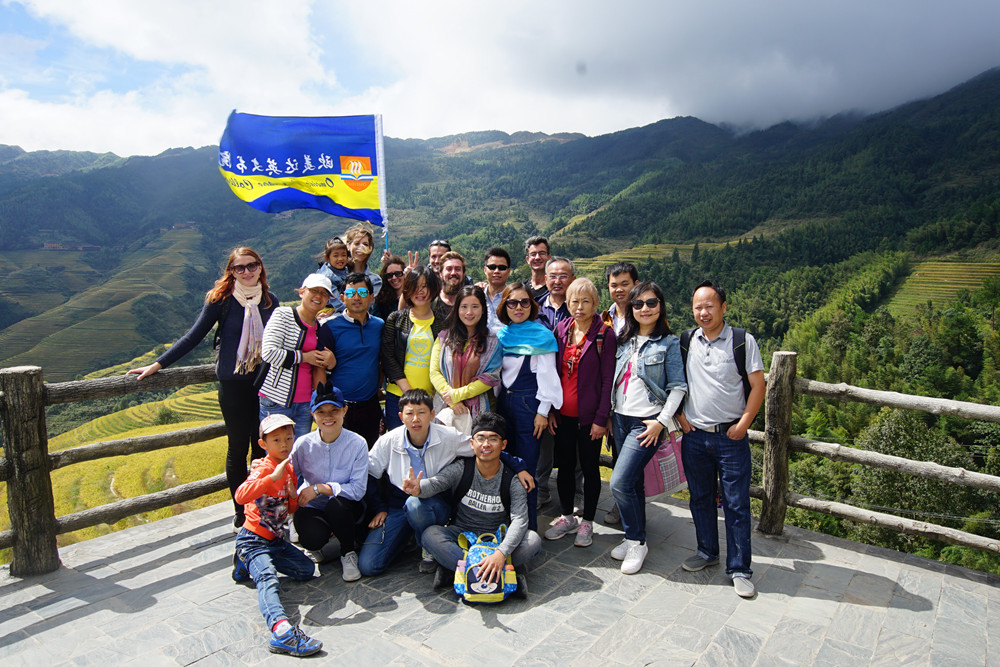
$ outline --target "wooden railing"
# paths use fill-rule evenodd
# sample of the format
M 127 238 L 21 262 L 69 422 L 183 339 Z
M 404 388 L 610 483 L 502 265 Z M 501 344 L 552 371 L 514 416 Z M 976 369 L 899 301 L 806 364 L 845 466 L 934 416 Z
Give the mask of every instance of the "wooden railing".
M 49 453 L 44 408 L 48 405 L 101 398 L 215 381 L 212 365 L 166 369 L 139 382 L 132 375 L 45 385 L 40 367 L 0 368 L 0 414 L 5 458 L 0 459 L 0 481 L 6 481 L 11 529 L 0 533 L 0 548 L 12 547 L 11 575 L 34 575 L 56 570 L 60 564 L 55 536 L 168 506 L 227 488 L 225 474 L 138 497 L 119 501 L 60 517 L 55 517 L 50 470 L 98 458 L 150 451 L 208 440 L 225 434 L 223 422 L 156 435 L 115 440 Z M 762 486 L 751 486 L 751 495 L 763 501 L 758 530 L 768 534 L 781 534 L 787 507 L 797 507 L 1000 554 L 1000 542 L 958 530 L 798 494 L 788 490 L 788 453 L 794 451 L 1000 492 L 999 477 L 797 437 L 790 434 L 791 413 L 796 393 L 840 401 L 852 401 L 1000 423 L 1000 407 L 872 390 L 796 378 L 796 353 L 776 352 L 773 357 L 767 384 L 764 431 L 749 431 L 750 441 L 764 445 Z

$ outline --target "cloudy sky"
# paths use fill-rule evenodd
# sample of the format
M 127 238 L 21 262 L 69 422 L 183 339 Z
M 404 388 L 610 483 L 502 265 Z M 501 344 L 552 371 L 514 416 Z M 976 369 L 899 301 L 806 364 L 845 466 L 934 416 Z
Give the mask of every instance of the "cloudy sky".
M 169 147 L 217 144 L 230 109 L 277 116 L 382 113 L 387 136 L 431 137 L 485 129 L 602 134 L 682 115 L 745 127 L 765 126 L 788 119 L 807 120 L 847 110 L 877 111 L 945 90 L 1000 63 L 1000 3 L 995 0 L 839 0 L 830 3 L 805 0 L 598 1 L 578 0 L 488 2 L 275 0 L 0 0 L 0 142 L 25 148 L 112 151 L 120 155 L 155 154 Z

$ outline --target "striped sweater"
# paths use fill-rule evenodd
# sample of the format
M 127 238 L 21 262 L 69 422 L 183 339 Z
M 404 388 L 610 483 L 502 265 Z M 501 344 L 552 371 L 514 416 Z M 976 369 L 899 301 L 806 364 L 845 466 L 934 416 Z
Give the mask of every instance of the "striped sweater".
M 293 307 L 281 306 L 274 310 L 264 330 L 262 342 L 262 357 L 270 366 L 264 382 L 259 391 L 261 395 L 287 408 L 291 406 L 298 373 L 303 353 L 301 348 L 308 329 L 301 321 Z

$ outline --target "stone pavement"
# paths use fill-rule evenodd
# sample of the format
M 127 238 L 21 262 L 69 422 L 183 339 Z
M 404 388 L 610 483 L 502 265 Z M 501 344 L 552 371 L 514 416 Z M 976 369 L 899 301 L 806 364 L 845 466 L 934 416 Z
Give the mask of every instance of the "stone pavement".
M 685 504 L 669 497 L 648 505 L 650 555 L 641 573 L 624 577 L 608 554 L 621 538 L 620 531 L 595 524 L 595 542 L 589 549 L 573 548 L 571 536 L 546 545 L 529 573 L 529 599 L 475 607 L 462 604 L 451 591 L 432 591 L 432 576 L 416 573 L 416 552 L 382 576 L 348 584 L 341 580 L 339 560 L 321 567 L 322 577 L 300 584 L 283 580 L 282 600 L 295 621 L 324 642 L 324 651 L 310 659 L 350 665 L 788 665 L 944 665 L 1000 665 L 1000 577 L 989 575 L 789 527 L 781 538 L 753 535 L 756 599 L 739 599 L 720 566 L 691 575 L 678 566 L 694 549 L 693 527 Z M 228 503 L 218 505 L 61 549 L 62 569 L 50 575 L 21 580 L 0 569 L 0 665 L 121 664 L 290 664 L 292 658 L 270 655 L 254 589 L 230 580 L 233 544 Z M 611 502 L 605 486 L 602 506 Z

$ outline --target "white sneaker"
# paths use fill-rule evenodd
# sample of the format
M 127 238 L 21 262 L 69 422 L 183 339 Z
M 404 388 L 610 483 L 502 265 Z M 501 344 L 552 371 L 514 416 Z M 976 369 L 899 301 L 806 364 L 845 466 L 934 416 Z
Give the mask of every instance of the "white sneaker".
M 629 547 L 621 566 L 621 572 L 624 574 L 635 574 L 641 569 L 645 558 L 648 553 L 648 548 L 645 544 L 641 544 L 636 541 L 631 541 L 632 543 Z
M 322 550 L 306 550 L 306 554 L 308 558 L 318 565 L 322 564 L 324 562 L 325 558 Z
M 344 581 L 350 582 L 355 581 L 361 578 L 361 574 L 358 565 L 358 554 L 354 551 L 352 551 L 341 557 L 341 561 L 343 572 L 342 576 Z
M 623 560 L 625 559 L 629 549 L 633 545 L 637 545 L 638 541 L 623 539 L 621 543 L 614 548 L 611 552 L 611 557 L 616 560 Z
M 578 532 L 579 523 L 575 516 L 570 516 L 560 516 L 544 534 L 545 538 L 551 540 L 559 539 L 567 534 Z
M 417 570 L 423 574 L 434 573 L 437 567 L 436 559 L 425 549 L 422 549 L 422 558 Z
M 593 540 L 592 536 L 593 532 L 593 526 L 591 521 L 585 520 L 581 520 L 579 525 L 574 543 L 574 546 L 579 547 L 588 547 L 592 544 Z

